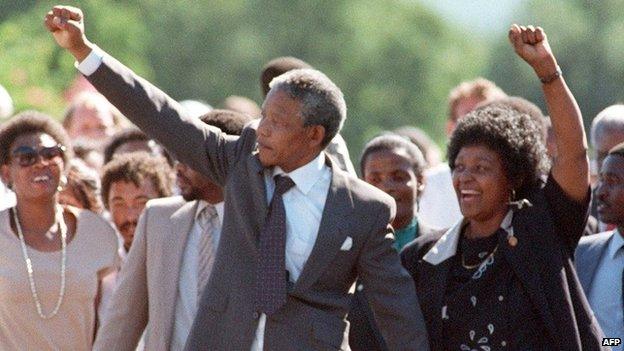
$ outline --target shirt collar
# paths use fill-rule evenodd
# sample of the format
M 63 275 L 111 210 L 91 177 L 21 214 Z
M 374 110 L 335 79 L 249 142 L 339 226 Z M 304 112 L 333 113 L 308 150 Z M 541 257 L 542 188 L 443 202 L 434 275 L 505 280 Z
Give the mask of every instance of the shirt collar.
M 272 177 L 283 174 L 288 176 L 292 179 L 296 186 L 303 194 L 307 195 L 307 194 L 322 175 L 324 170 L 327 166 L 325 164 L 325 156 L 322 151 L 315 159 L 305 165 L 298 168 L 288 173 L 284 172 L 280 167 L 275 167 L 272 172 Z
M 617 228 L 613 232 L 612 238 L 609 245 L 608 252 L 609 256 L 611 259 L 615 259 L 617 254 L 624 250 L 623 245 L 624 247 L 624 239 Z
M 423 260 L 433 265 L 439 264 L 456 254 L 461 232 L 467 221 L 466 219 L 462 219 L 447 231 L 423 257 Z M 500 227 L 504 229 L 509 235 L 513 235 L 512 218 L 513 220 L 513 211 L 509 210 L 501 223 Z
M 204 200 L 197 200 L 198 202 L 197 209 L 195 213 L 195 220 L 198 220 L 201 213 L 205 208 L 209 206 L 213 206 L 215 209 L 217 213 L 218 220 L 221 225 L 223 224 L 224 204 L 224 202 L 220 202 L 215 204 L 211 204 L 207 202 Z

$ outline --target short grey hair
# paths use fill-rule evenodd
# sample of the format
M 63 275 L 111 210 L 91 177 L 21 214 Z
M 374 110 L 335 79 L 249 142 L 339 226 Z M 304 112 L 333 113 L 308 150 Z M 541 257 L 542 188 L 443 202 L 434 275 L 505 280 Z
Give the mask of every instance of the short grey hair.
M 278 90 L 286 92 L 292 97 L 300 102 L 302 107 L 302 116 L 305 126 L 320 125 L 324 127 L 325 131 L 325 136 L 323 140 L 323 147 L 327 146 L 334 137 L 338 134 L 342 127 L 346 118 L 346 103 L 342 92 L 326 75 L 319 71 L 312 69 L 295 69 L 287 72 L 275 78 L 269 85 L 272 90 Z
M 601 111 L 593 120 L 591 126 L 591 140 L 593 146 L 604 132 L 624 132 L 624 104 L 616 104 L 608 107 Z

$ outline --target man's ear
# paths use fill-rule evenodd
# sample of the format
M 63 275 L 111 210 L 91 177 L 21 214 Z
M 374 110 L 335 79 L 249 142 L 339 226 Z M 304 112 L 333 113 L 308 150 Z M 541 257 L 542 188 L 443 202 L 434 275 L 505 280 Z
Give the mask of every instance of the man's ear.
M 418 184 L 417 190 L 416 195 L 417 193 L 417 199 L 421 199 L 420 198 L 425 188 L 425 179 L 423 175 L 422 174 L 417 176 L 416 176 Z
M 308 132 L 307 130 L 310 145 L 311 147 L 315 147 L 317 146 L 321 148 L 322 148 L 323 141 L 325 137 L 325 128 L 321 125 L 310 125 L 312 126 L 308 126 Z

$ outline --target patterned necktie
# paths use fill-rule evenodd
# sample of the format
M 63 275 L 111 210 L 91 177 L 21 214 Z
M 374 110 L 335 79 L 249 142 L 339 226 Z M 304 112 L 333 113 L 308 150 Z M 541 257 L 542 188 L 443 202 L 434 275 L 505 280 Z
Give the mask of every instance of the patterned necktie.
M 256 281 L 255 296 L 256 307 L 257 311 L 262 312 L 269 316 L 277 311 L 286 301 L 287 290 L 286 285 L 285 251 L 286 231 L 286 218 L 284 205 L 282 195 L 296 184 L 292 181 L 288 176 L 274 176 L 275 182 L 275 191 L 272 198 L 264 225 L 260 233 L 259 242 L 259 259 L 256 269 Z
M 198 219 L 202 232 L 200 237 L 199 244 L 197 267 L 197 288 L 198 298 L 200 298 L 204 288 L 209 279 L 213 264 L 215 254 L 213 238 L 213 232 L 217 229 L 218 223 L 218 216 L 214 206 L 208 205 L 201 211 Z

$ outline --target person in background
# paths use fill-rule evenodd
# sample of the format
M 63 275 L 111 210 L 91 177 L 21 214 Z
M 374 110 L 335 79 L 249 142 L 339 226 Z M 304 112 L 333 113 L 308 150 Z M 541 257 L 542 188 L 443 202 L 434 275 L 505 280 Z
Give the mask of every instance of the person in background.
M 0 84 L 0 123 L 4 120 L 9 118 L 13 114 L 14 108 L 12 99 L 9 94 L 4 87 Z M 14 206 L 15 202 L 15 194 L 9 189 L 6 186 L 1 180 L 0 182 L 0 210 Z
M 273 79 L 289 71 L 296 69 L 310 69 L 314 67 L 303 61 L 297 58 L 286 56 L 288 57 L 280 57 L 273 59 L 266 63 L 261 73 L 260 80 L 263 97 L 265 97 L 270 89 L 269 85 Z M 337 134 L 330 142 L 325 151 L 337 162 L 341 169 L 349 173 L 355 177 L 357 177 L 355 169 L 351 161 L 346 143 L 341 134 Z
M 87 166 L 79 159 L 74 158 L 68 162 L 67 181 L 63 189 L 59 194 L 59 203 L 82 209 L 85 209 L 101 215 L 104 210 L 100 192 L 101 190 L 99 177 L 98 173 Z
M 172 196 L 172 170 L 164 158 L 160 157 L 155 157 L 145 152 L 134 152 L 117 156 L 104 166 L 101 179 L 102 187 L 102 197 L 105 207 L 109 211 L 112 220 L 123 240 L 123 247 L 127 253 L 130 249 L 139 217 L 149 199 Z
M 182 162 L 176 165 L 178 185 L 182 196 L 150 200 L 147 204 L 138 224 L 133 245 L 119 276 L 119 284 L 94 345 L 94 351 L 106 350 L 130 351 L 135 349 L 141 335 L 145 331 L 145 349 L 150 350 L 182 350 L 184 346 L 197 310 L 197 301 L 203 285 L 209 276 L 218 245 L 223 217 L 223 189 Z M 252 120 L 247 115 L 225 110 L 213 110 L 200 118 L 205 123 L 219 128 L 228 135 L 240 135 L 244 125 Z
M 0 350 L 90 350 L 96 328 L 97 309 L 100 303 L 102 281 L 117 270 L 119 263 L 115 231 L 108 222 L 93 212 L 59 204 L 59 189 L 64 186 L 68 163 L 72 156 L 69 138 L 61 126 L 50 117 L 34 111 L 26 111 L 15 116 L 0 127 L 0 172 L 2 180 L 12 188 L 17 198 L 16 206 L 0 211 L 0 307 Z
M 427 186 L 421 197 L 419 207 L 419 215 L 423 222 L 435 228 L 448 228 L 462 218 L 457 198 L 453 191 L 451 173 L 448 164 L 444 163 L 429 169 L 425 173 L 425 182 Z M 480 77 L 474 80 L 463 82 L 450 91 L 448 101 L 448 108 L 449 112 L 446 127 L 446 135 L 450 137 L 460 119 L 479 105 L 507 97 L 507 96 L 495 83 Z
M 568 88 L 543 30 L 539 27 L 511 25 L 509 38 L 517 55 L 531 66 L 540 80 L 558 144 L 558 156 L 550 169 L 541 128 L 534 118 L 509 107 L 488 106 L 476 109 L 458 122 L 449 144 L 449 163 L 463 218 L 440 238 L 420 237 L 404 248 L 401 254 L 403 264 L 413 275 L 421 301 L 433 350 L 507 349 L 512 350 L 600 350 L 603 334 L 589 306 L 576 276 L 573 260 L 575 250 L 584 228 L 590 202 L 589 171 L 587 145 L 580 110 Z
M 214 109 L 212 106 L 204 101 L 198 100 L 186 99 L 188 100 L 183 100 L 179 102 L 182 107 L 187 111 L 189 115 L 199 117 L 204 115 Z
M 427 236 L 436 235 L 434 230 L 421 223 L 416 216 L 418 199 L 424 188 L 423 178 L 426 162 L 420 150 L 407 139 L 397 135 L 386 134 L 377 137 L 368 142 L 364 148 L 360 162 L 362 178 L 368 183 L 382 190 L 394 198 L 397 208 L 397 212 L 392 224 L 395 229 L 395 241 L 393 246 L 398 252 L 408 243 L 421 235 Z M 389 350 L 376 323 L 373 313 L 369 306 L 364 284 L 357 282 L 348 317 L 351 324 L 349 334 L 349 345 L 353 351 L 364 351 Z
M 122 154 L 140 151 L 146 152 L 153 156 L 160 156 L 166 159 L 170 166 L 173 166 L 174 161 L 170 154 L 159 144 L 137 128 L 130 128 L 119 131 L 110 137 L 109 141 L 104 148 L 103 157 L 104 155 L 104 164 L 107 164 L 115 157 Z
M 410 140 L 413 144 L 417 146 L 425 158 L 426 164 L 426 169 L 436 167 L 441 163 L 442 157 L 442 153 L 440 149 L 427 133 L 418 127 L 410 126 L 404 126 L 394 130 L 393 133 L 395 133 Z
M 610 149 L 624 141 L 624 104 L 616 104 L 608 107 L 603 110 L 593 119 L 590 132 L 592 148 L 594 153 L 593 158 L 593 169 L 594 177 L 598 173 L 602 166 L 603 161 Z M 599 231 L 607 231 L 615 229 L 614 226 L 606 223 L 598 222 Z M 598 217 L 597 206 L 597 202 L 592 200 L 591 213 L 592 216 Z M 593 200 L 597 198 L 594 192 Z
M 229 96 L 223 101 L 222 106 L 223 109 L 234 111 L 248 115 L 253 117 L 257 117 L 261 115 L 261 108 L 252 100 L 246 97 L 240 96 L 232 95 Z
M 73 100 L 66 111 L 62 122 L 70 137 L 74 141 L 87 140 L 104 144 L 108 139 L 112 135 L 120 128 L 120 117 L 112 105 L 99 93 L 87 91 L 80 94 Z
M 623 288 L 624 254 L 624 143 L 620 143 L 610 150 L 602 161 L 598 182 L 595 192 L 598 212 L 600 221 L 615 226 L 613 230 L 586 237 L 581 238 L 575 254 L 575 264 L 579 280 L 587 296 L 590 305 L 606 337 L 624 339 L 624 292 Z M 622 351 L 624 348 L 621 344 L 612 348 L 615 351 Z

